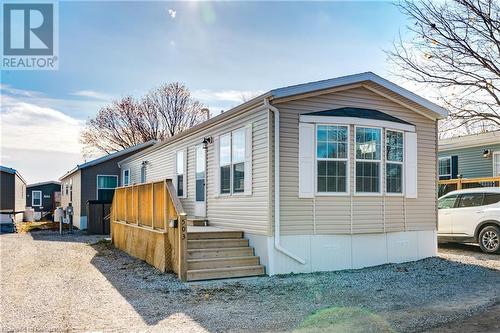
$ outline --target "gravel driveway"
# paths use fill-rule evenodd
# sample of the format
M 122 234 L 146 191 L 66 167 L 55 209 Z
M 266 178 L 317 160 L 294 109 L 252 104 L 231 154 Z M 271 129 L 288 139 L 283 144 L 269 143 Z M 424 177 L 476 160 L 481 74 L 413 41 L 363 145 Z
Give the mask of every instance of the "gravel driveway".
M 1 266 L 0 318 L 2 331 L 127 331 L 213 332 L 228 331 L 286 331 L 315 332 L 325 327 L 330 332 L 354 331 L 373 332 L 418 332 L 466 318 L 500 302 L 498 287 L 500 283 L 500 271 L 486 268 L 474 263 L 464 263 L 438 258 L 432 258 L 413 263 L 381 266 L 359 270 L 337 272 L 252 278 L 183 284 L 170 274 L 164 274 L 103 242 L 92 245 L 100 237 L 77 235 L 60 237 L 57 233 L 42 231 L 29 234 L 0 234 Z

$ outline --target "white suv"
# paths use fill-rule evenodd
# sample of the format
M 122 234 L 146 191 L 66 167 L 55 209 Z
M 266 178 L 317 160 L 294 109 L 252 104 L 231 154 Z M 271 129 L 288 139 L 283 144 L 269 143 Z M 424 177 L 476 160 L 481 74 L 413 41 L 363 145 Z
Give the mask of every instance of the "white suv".
M 439 198 L 438 203 L 439 214 L 438 215 L 438 237 L 439 241 L 443 241 L 475 243 L 479 243 L 483 252 L 490 253 L 500 253 L 500 188 L 483 188 L 485 187 L 453 191 Z

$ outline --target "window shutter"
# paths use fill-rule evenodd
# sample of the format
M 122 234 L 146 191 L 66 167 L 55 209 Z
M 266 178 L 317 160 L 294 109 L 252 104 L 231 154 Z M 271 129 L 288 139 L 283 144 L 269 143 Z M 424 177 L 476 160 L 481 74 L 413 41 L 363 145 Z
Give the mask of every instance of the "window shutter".
M 253 146 L 252 135 L 253 124 L 252 123 L 245 126 L 245 153 L 244 188 L 244 195 L 251 195 L 252 193 L 252 150 Z
M 405 192 L 407 198 L 417 198 L 417 176 L 418 172 L 417 167 L 417 134 L 415 133 L 405 132 L 405 174 Z
M 185 148 L 183 154 L 183 159 L 184 157 L 183 164 L 184 173 L 183 178 L 183 189 L 184 189 L 182 198 L 187 198 L 188 196 L 188 191 L 187 184 L 188 184 L 187 180 L 188 176 L 187 161 L 188 148 Z
M 458 156 L 451 156 L 451 178 L 453 179 L 457 179 L 458 177 Z
M 213 162 L 214 167 L 213 169 L 214 191 L 215 196 L 218 196 L 220 193 L 220 168 L 219 164 L 220 146 L 220 141 L 218 136 L 214 140 L 214 164 Z
M 298 194 L 299 198 L 312 198 L 314 195 L 314 144 L 315 140 L 314 129 L 314 124 L 303 123 L 299 123 L 299 192 Z

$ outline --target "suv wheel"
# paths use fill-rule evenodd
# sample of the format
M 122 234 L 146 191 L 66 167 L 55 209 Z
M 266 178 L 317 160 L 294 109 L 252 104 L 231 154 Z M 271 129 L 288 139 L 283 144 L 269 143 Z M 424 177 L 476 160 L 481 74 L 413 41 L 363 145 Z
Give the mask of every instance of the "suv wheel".
M 479 244 L 482 251 L 486 253 L 500 253 L 500 229 L 496 226 L 487 226 L 482 229 L 479 235 Z

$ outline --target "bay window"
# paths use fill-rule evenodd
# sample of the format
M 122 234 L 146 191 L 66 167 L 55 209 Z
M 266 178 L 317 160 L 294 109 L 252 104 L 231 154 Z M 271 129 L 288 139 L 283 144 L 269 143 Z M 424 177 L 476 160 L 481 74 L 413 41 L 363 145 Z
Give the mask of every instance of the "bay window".
M 404 145 L 404 136 L 403 132 L 391 130 L 387 130 L 386 133 L 386 193 L 403 193 L 403 179 Z
M 347 193 L 348 146 L 348 126 L 324 125 L 318 125 L 316 132 L 316 151 L 317 183 L 317 193 Z
M 377 128 L 363 127 L 355 127 L 355 134 L 356 141 L 355 152 L 355 168 L 356 180 L 355 184 L 356 192 L 361 193 L 380 193 L 381 146 L 381 129 Z
M 219 145 L 220 190 L 220 194 L 243 193 L 245 190 L 245 169 L 246 147 L 246 136 L 245 127 L 220 136 Z

